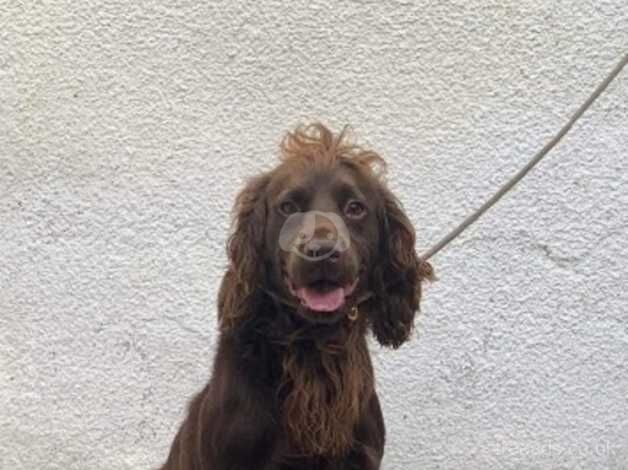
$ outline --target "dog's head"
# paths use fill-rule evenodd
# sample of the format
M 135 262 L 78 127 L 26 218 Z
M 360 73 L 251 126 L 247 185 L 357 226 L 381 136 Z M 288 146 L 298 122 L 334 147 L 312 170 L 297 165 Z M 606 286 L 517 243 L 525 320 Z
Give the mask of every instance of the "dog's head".
M 264 295 L 270 295 L 293 307 L 286 309 L 309 322 L 330 323 L 343 321 L 355 306 L 366 314 L 375 335 L 381 344 L 396 347 L 408 338 L 419 304 L 422 280 L 431 276 L 431 267 L 416 256 L 414 229 L 397 200 L 383 183 L 376 167 L 383 170 L 384 162 L 377 154 L 347 143 L 343 132 L 336 136 L 319 123 L 288 134 L 282 144 L 282 161 L 274 170 L 252 179 L 236 199 L 235 229 L 228 245 L 230 266 L 220 291 L 219 306 L 222 327 L 228 328 L 249 315 L 255 315 L 256 306 Z

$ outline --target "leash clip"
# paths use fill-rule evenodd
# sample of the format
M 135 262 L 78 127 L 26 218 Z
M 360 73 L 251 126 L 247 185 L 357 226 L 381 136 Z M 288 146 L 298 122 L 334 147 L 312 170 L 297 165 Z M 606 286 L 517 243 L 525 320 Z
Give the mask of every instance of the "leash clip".
M 357 320 L 359 316 L 359 312 L 358 307 L 357 305 L 354 305 L 351 309 L 348 315 L 348 319 L 353 322 Z

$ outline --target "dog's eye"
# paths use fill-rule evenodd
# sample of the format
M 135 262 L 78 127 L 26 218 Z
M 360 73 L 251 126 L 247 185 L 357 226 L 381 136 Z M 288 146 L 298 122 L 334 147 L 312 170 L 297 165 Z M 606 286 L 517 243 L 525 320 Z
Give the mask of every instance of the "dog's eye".
M 364 204 L 359 201 L 353 200 L 349 201 L 345 207 L 345 215 L 350 218 L 355 219 L 359 219 L 366 215 L 367 210 Z
M 288 216 L 297 212 L 299 212 L 299 208 L 298 207 L 294 202 L 288 201 L 283 201 L 279 206 L 279 210 L 284 216 Z

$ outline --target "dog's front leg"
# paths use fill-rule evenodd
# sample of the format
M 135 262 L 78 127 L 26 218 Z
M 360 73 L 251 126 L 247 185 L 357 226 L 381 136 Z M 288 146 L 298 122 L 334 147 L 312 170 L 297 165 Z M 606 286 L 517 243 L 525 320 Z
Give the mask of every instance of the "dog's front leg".
M 373 393 L 367 407 L 364 412 L 356 428 L 356 439 L 357 443 L 352 451 L 351 459 L 349 459 L 347 469 L 356 470 L 379 470 L 384 451 L 385 431 L 383 417 L 377 395 Z
M 172 445 L 168 460 L 161 470 L 248 470 L 265 468 L 273 448 L 275 431 L 273 419 L 262 404 L 262 398 L 249 395 L 246 401 L 239 399 L 237 390 L 224 402 L 217 400 L 208 387 L 192 401 L 188 415 L 181 427 Z
M 229 344 L 224 341 L 219 348 L 212 380 L 190 403 L 188 414 L 181 427 L 172 445 L 168 460 L 161 470 L 241 470 L 264 469 L 270 460 L 276 437 L 277 429 L 276 418 L 273 414 L 275 400 L 272 389 L 261 385 L 257 370 L 251 369 L 248 363 L 238 362 L 239 354 L 228 348 Z

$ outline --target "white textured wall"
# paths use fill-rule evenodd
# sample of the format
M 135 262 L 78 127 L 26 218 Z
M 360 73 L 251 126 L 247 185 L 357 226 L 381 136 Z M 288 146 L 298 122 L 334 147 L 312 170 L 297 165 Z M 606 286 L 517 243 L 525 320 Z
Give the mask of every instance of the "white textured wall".
M 628 6 L 625 0 L 483 2 L 479 1 L 251 2 L 0 1 L 0 469 L 137 469 L 153 467 L 164 459 L 189 397 L 206 381 L 216 340 L 215 292 L 225 265 L 224 247 L 231 203 L 245 176 L 272 165 L 281 134 L 302 120 L 321 119 L 337 129 L 350 122 L 360 141 L 380 151 L 389 160 L 391 182 L 419 229 L 419 250 L 425 249 L 473 209 L 548 139 L 628 49 Z M 397 352 L 373 349 L 389 435 L 385 460 L 386 470 L 447 469 L 628 469 L 628 69 L 549 157 L 518 189 L 433 262 L 441 280 L 428 288 L 417 338 Z

